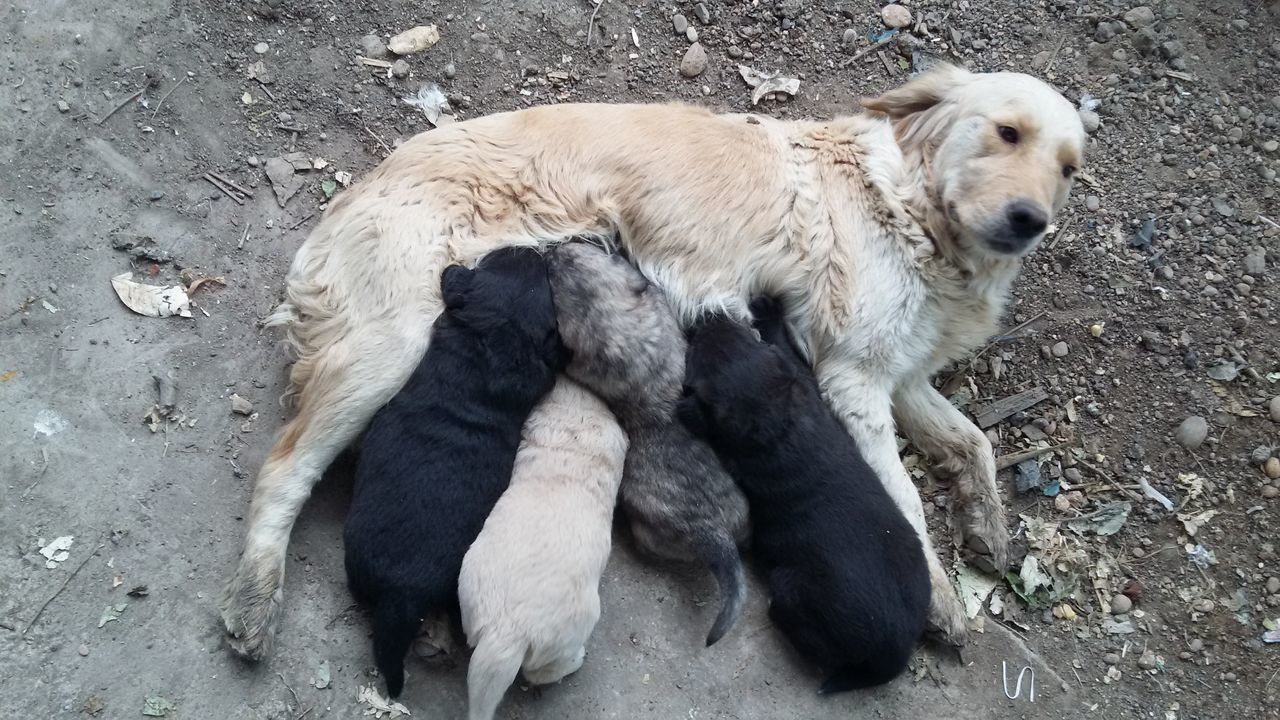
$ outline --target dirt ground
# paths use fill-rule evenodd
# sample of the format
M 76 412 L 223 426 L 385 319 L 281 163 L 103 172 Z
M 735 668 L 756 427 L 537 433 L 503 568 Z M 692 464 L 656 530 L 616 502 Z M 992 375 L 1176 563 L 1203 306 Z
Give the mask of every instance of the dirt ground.
M 640 563 L 620 540 L 603 584 L 604 611 L 583 670 L 555 688 L 510 691 L 503 716 L 586 718 L 1280 718 L 1280 646 L 1263 640 L 1280 616 L 1278 481 L 1280 346 L 1277 319 L 1280 22 L 1275 5 L 1252 0 L 1154 2 L 1146 12 L 1127 3 L 915 1 L 915 26 L 862 56 L 885 28 L 872 1 L 705 2 L 706 20 L 694 4 L 579 0 L 460 1 L 14 0 L 4 7 L 0 102 L 0 374 L 0 717 L 336 718 L 361 716 L 358 688 L 374 684 L 365 617 L 352 605 L 343 580 L 340 531 L 350 491 L 349 468 L 337 466 L 307 505 L 290 547 L 284 622 L 273 657 L 257 667 L 232 658 L 223 643 L 215 601 L 235 562 L 253 476 L 286 414 L 277 403 L 288 361 L 274 334 L 256 326 L 278 300 L 288 261 L 348 172 L 358 179 L 401 140 L 431 128 L 421 111 L 401 101 L 427 82 L 439 83 L 462 119 L 531 105 L 575 101 L 694 102 L 727 112 L 752 109 L 737 63 L 800 79 L 797 98 L 763 100 L 756 111 L 784 117 L 822 117 L 857 110 L 857 98 L 896 85 L 931 58 L 1045 76 L 1096 120 L 1085 174 L 1047 244 L 1028 260 L 1002 335 L 947 386 L 955 401 L 980 416 L 992 401 L 1043 388 L 1043 399 L 989 425 L 1000 453 L 1061 445 L 1038 461 L 1001 472 L 1020 565 L 973 609 L 983 630 L 960 655 L 925 646 L 908 675 L 878 690 L 820 699 L 815 677 L 768 627 L 758 586 L 742 623 L 714 649 L 700 647 L 716 596 L 708 578 Z M 417 717 L 460 717 L 465 707 L 465 653 L 412 664 L 404 702 Z M 135 280 L 161 286 L 217 277 L 193 292 L 192 319 L 142 317 L 120 304 L 110 279 L 131 269 Z M 442 39 L 398 68 L 365 64 L 362 39 L 434 22 Z M 940 542 L 968 583 L 976 576 L 950 538 L 945 487 L 909 449 Z M 263 166 L 292 152 L 320 164 L 276 178 L 298 190 L 282 207 Z M 691 39 L 672 26 L 678 11 L 699 36 L 707 67 L 693 79 L 679 73 Z M 1035 698 L 1006 699 L 1001 666 L 1035 668 Z M 177 385 L 173 413 L 143 422 L 158 400 L 155 374 Z M 253 404 L 236 415 L 232 394 Z

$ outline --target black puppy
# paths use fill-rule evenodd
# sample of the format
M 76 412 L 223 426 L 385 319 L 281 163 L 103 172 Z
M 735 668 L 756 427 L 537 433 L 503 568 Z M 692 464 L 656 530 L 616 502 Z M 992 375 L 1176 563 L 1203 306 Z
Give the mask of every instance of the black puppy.
M 904 669 L 925 627 L 931 589 L 921 543 L 821 394 L 812 372 L 788 337 L 779 303 L 770 299 L 752 305 L 765 345 L 755 339 L 750 329 L 723 316 L 714 316 L 694 328 L 687 356 L 685 393 L 679 416 L 694 433 L 705 437 L 748 497 L 753 521 L 753 549 L 766 576 L 771 598 L 770 617 L 802 654 L 830 673 L 819 692 L 830 693 L 887 683 Z
M 510 480 L 523 424 L 537 402 L 550 390 L 566 359 L 558 334 L 545 261 L 531 248 L 504 248 L 485 256 L 474 271 L 457 265 L 446 267 L 442 276 L 443 311 L 434 324 L 428 350 L 402 390 L 374 416 L 364 436 L 358 459 L 353 500 L 344 533 L 346 571 L 353 596 L 372 606 L 374 656 L 391 698 L 400 695 L 404 679 L 404 658 L 422 618 L 432 611 L 458 612 L 457 587 L 462 560 Z

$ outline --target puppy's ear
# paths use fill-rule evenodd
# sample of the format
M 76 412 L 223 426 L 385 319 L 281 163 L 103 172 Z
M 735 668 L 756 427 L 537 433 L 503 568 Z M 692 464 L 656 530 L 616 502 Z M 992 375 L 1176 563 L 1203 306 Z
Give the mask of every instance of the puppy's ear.
M 442 293 L 446 308 L 455 309 L 461 306 L 474 278 L 474 271 L 457 264 L 446 267 L 442 274 L 441 281 Z
M 864 99 L 862 105 L 866 110 L 884 114 L 894 121 L 931 108 L 943 101 L 951 90 L 966 80 L 970 74 L 968 71 L 945 63 L 939 63 L 929 70 L 900 87 L 889 91 L 877 97 Z
M 676 415 L 679 421 L 696 437 L 706 437 L 709 429 L 707 420 L 702 407 L 696 395 L 687 385 L 683 390 L 683 395 L 676 408 Z

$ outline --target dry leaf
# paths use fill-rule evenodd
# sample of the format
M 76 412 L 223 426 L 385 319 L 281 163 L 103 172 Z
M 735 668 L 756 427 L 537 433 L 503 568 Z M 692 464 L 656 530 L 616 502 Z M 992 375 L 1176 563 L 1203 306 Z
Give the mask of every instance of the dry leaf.
M 189 298 L 182 286 L 161 287 L 143 284 L 132 281 L 130 272 L 126 272 L 111 278 L 112 285 L 119 298 L 130 309 L 139 314 L 152 317 L 167 317 L 175 315 L 188 318 L 192 317 Z

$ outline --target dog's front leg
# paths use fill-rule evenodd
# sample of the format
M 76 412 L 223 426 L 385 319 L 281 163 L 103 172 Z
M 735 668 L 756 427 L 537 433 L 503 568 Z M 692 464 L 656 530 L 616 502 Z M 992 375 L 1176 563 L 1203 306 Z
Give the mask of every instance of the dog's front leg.
M 920 496 L 898 455 L 891 396 L 884 382 L 845 373 L 836 372 L 823 378 L 829 402 L 843 421 L 864 457 L 919 537 L 926 556 L 932 590 L 929 619 L 931 628 L 950 644 L 961 645 L 966 641 L 968 632 L 963 607 L 929 536 Z
M 953 488 L 964 513 L 963 532 L 970 549 L 989 555 L 997 570 L 1002 573 L 1009 561 L 1008 538 L 1004 522 L 1004 512 L 996 481 L 996 468 L 991 444 L 983 432 L 934 389 L 926 375 L 910 377 L 900 385 L 894 397 L 895 415 L 905 435 L 931 459 L 935 471 L 954 480 Z

